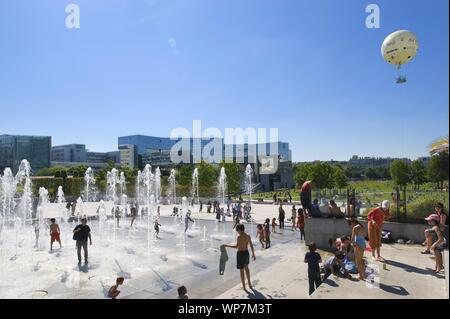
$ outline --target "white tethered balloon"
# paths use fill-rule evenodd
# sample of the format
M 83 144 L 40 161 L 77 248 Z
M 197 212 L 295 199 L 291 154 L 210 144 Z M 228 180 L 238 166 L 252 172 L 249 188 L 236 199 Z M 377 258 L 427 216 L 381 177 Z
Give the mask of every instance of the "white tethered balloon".
M 401 66 L 405 64 L 410 62 L 416 55 L 419 47 L 418 41 L 416 37 L 412 32 L 405 30 L 399 30 L 388 35 L 383 42 L 381 49 L 381 52 L 384 59 L 388 63 L 396 66 L 399 71 Z M 406 82 L 406 77 L 400 75 L 397 79 L 397 83 L 401 84 Z

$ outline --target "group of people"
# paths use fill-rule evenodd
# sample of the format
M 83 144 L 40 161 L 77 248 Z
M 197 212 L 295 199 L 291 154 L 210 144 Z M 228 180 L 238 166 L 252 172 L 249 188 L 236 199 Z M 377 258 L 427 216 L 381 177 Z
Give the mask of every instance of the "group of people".
M 367 234 L 369 239 L 369 245 L 372 251 L 372 256 L 374 260 L 384 262 L 384 258 L 381 255 L 381 231 L 385 219 L 389 217 L 390 201 L 384 201 L 380 207 L 375 208 L 370 211 L 367 217 L 368 221 L 368 230 L 355 218 L 348 219 L 348 223 L 351 228 L 351 236 L 345 236 L 335 239 L 330 239 L 329 242 L 333 255 L 323 266 L 324 270 L 324 280 L 331 275 L 340 276 L 346 278 L 353 278 L 346 267 L 346 263 L 355 263 L 356 267 L 356 271 L 359 275 L 358 280 L 366 280 L 366 265 L 364 259 L 364 254 L 367 247 L 366 240 Z M 317 248 L 316 243 L 309 243 L 309 251 L 305 256 L 305 263 L 308 263 L 309 291 L 311 295 L 322 282 L 320 267 L 322 260 L 321 256 L 316 252 Z

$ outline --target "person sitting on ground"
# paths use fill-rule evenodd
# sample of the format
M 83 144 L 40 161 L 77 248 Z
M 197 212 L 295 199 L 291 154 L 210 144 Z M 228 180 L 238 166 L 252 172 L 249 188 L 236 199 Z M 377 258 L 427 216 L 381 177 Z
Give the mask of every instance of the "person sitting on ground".
M 342 251 L 341 250 L 342 242 L 340 238 L 330 238 L 328 242 L 331 249 L 334 254 L 335 254 Z
M 435 254 L 435 272 L 437 273 L 441 272 L 444 268 L 443 263 L 442 252 L 446 248 L 448 239 L 444 238 L 441 230 L 440 223 L 440 218 L 438 214 L 433 214 L 425 219 L 432 228 L 428 231 L 435 233 L 437 240 L 431 245 L 430 250 Z
M 110 288 L 108 293 L 108 297 L 112 299 L 117 299 L 117 298 L 121 292 L 118 289 L 120 285 L 123 285 L 125 279 L 122 277 L 116 279 L 116 285 L 114 285 Z
M 355 261 L 355 253 L 353 245 L 352 247 L 352 242 L 350 237 L 348 236 L 344 236 L 340 238 L 341 242 L 341 245 L 340 250 L 348 260 L 349 261 Z
M 189 298 L 187 294 L 187 288 L 184 286 L 182 286 L 178 288 L 178 298 L 176 299 L 184 300 L 188 300 Z
M 319 200 L 317 199 L 315 199 L 311 207 L 310 217 L 314 218 L 321 217 L 320 207 L 319 204 Z
M 344 263 L 345 256 L 342 252 L 338 252 L 337 254 L 329 258 L 327 262 L 324 265 L 325 274 L 324 278 L 326 279 L 332 274 L 337 277 L 341 277 L 349 279 L 353 278 L 352 277 L 345 268 Z
M 340 207 L 339 208 L 334 200 L 330 200 L 329 205 L 329 211 L 330 217 L 338 218 L 340 217 L 344 217 L 344 215 L 341 210 Z

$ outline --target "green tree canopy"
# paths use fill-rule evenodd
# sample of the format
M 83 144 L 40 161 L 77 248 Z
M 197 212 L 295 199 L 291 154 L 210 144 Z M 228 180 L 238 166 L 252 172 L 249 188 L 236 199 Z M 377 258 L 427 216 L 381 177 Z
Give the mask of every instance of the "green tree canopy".
M 311 169 L 311 163 L 305 163 L 303 164 L 297 164 L 294 168 L 295 173 L 294 174 L 294 179 L 298 186 L 299 187 L 301 187 L 306 180 L 307 182 Z
M 244 171 L 243 166 L 237 163 L 228 163 L 222 162 L 221 167 L 224 167 L 227 175 L 228 192 L 233 193 L 239 193 L 241 190 L 242 180 L 243 182 Z
M 187 185 L 192 185 L 192 177 L 194 169 L 193 165 L 187 164 L 182 164 L 177 170 L 176 177 L 177 183 L 180 185 L 189 186 Z
M 393 180 L 396 185 L 405 187 L 411 180 L 411 172 L 410 167 L 408 164 L 401 160 L 396 160 L 392 162 L 391 167 L 391 175 Z
M 414 184 L 414 188 L 416 189 L 421 185 L 423 185 L 426 181 L 426 170 L 424 165 L 422 161 L 418 160 L 416 160 L 411 163 L 411 180 Z
M 332 177 L 334 181 L 334 186 L 340 189 L 344 188 L 348 186 L 348 181 L 343 169 L 339 166 L 333 166 L 333 175 Z
M 449 179 L 449 153 L 443 152 L 438 154 L 431 157 L 430 162 L 428 168 L 428 178 L 433 182 L 437 183 L 439 187 L 443 188 L 444 181 Z
M 88 166 L 84 165 L 76 165 L 69 168 L 68 169 L 67 174 L 74 177 L 84 177 L 85 175 L 86 169 L 87 171 Z
M 324 162 L 316 161 L 318 162 L 297 165 L 295 169 L 296 171 L 294 177 L 297 184 L 301 186 L 305 181 L 315 179 L 317 183 L 318 188 L 333 188 L 334 182 L 333 175 L 334 171 L 333 167 L 329 164 Z
M 198 163 L 197 167 L 199 171 L 199 186 L 204 187 L 212 187 L 216 185 L 218 177 L 218 171 L 213 165 L 203 162 L 199 164 Z

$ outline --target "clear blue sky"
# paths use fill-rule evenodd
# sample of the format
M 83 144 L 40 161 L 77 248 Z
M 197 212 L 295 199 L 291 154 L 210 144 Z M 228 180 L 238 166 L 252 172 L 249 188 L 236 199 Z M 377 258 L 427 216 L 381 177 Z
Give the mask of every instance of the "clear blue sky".
M 302 0 L 160 0 L 1 0 L 0 8 L 0 134 L 52 135 L 54 145 L 77 142 L 85 143 L 90 150 L 107 151 L 116 149 L 118 136 L 132 134 L 168 136 L 174 127 L 191 128 L 193 119 L 201 119 L 205 127 L 279 128 L 280 139 L 290 143 L 295 161 L 338 159 L 345 160 L 354 154 L 372 156 L 405 156 L 413 158 L 427 154 L 426 146 L 436 137 L 448 134 L 449 99 L 448 0 L 373 0 Z M 417 58 L 404 70 L 410 81 L 404 85 L 395 84 L 396 71 L 384 62 L 380 53 L 381 43 L 388 34 L 399 29 L 409 29 L 419 37 L 420 49 Z M 81 11 L 81 29 L 72 31 L 65 27 L 65 6 L 70 3 L 79 4 Z M 381 29 L 367 29 L 365 6 L 375 2 L 381 7 Z

